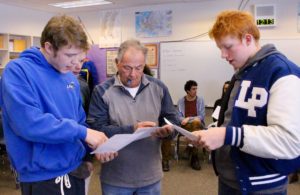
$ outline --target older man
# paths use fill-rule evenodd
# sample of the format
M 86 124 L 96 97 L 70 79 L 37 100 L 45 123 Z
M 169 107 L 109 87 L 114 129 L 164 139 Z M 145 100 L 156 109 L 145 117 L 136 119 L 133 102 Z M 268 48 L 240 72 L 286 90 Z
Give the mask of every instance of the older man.
M 152 127 L 158 125 L 163 125 L 163 116 L 176 123 L 179 121 L 169 93 L 167 88 L 161 81 L 143 74 L 147 50 L 138 40 L 128 40 L 121 44 L 116 61 L 118 72 L 115 76 L 104 83 L 96 87 L 92 96 L 89 113 L 88 122 L 93 128 L 101 130 L 109 137 L 117 134 L 134 133 L 138 128 L 145 127 Z M 171 138 L 172 130 L 171 126 L 163 126 L 162 128 L 158 128 L 154 137 L 150 137 L 133 143 L 121 150 L 118 157 L 113 161 L 103 164 L 101 173 L 102 194 L 160 194 L 160 182 L 162 175 L 160 146 L 161 138 L 167 137 Z

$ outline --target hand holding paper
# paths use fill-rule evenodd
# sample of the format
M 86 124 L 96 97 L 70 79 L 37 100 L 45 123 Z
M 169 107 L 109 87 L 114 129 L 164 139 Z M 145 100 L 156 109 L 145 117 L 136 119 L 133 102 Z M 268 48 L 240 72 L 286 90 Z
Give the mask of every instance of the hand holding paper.
M 87 134 L 85 140 L 87 144 L 88 144 L 90 148 L 94 149 L 98 146 L 104 143 L 108 139 L 104 133 L 91 129 L 87 128 Z
M 176 131 L 177 131 L 189 139 L 193 141 L 199 140 L 197 139 L 199 138 L 190 132 L 178 126 L 173 124 L 168 120 L 165 118 L 164 119 L 167 124 L 168 124 L 173 126 Z
M 152 136 L 159 137 L 159 138 L 163 138 L 168 136 L 171 135 L 172 132 L 174 131 L 172 125 L 165 125 L 162 127 L 160 127 L 155 130 L 152 134 Z
M 93 154 L 98 153 L 100 154 L 112 152 L 116 152 L 120 150 L 131 143 L 138 140 L 148 137 L 152 136 L 150 135 L 159 127 L 148 127 L 144 128 L 141 128 L 136 131 L 132 134 L 117 134 L 113 136 L 107 141 L 103 144 L 98 147 L 96 147 L 98 148 L 91 153 Z
M 209 128 L 208 130 L 202 131 L 195 131 L 192 133 L 199 137 L 199 139 L 195 141 L 192 141 L 193 146 L 202 147 L 208 150 L 209 151 L 217 149 L 224 145 L 226 130 L 226 128 L 224 127 L 215 127 L 213 128 Z
M 116 152 L 107 152 L 109 153 L 104 153 L 98 154 L 100 153 L 95 154 L 96 158 L 101 162 L 103 163 L 108 162 L 112 160 L 116 157 L 117 157 L 118 153 Z
M 138 121 L 134 126 L 134 130 L 137 131 L 135 130 L 139 130 L 143 128 L 150 127 L 155 127 L 157 126 L 155 122 L 149 121 Z

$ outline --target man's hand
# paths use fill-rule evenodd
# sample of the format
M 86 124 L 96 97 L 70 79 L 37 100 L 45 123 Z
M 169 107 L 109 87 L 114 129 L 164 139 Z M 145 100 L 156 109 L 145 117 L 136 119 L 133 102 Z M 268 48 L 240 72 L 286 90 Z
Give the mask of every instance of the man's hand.
M 155 130 L 152 134 L 152 136 L 158 137 L 161 138 L 169 136 L 174 130 L 172 125 L 165 125 L 162 127 L 160 127 Z
M 191 132 L 199 138 L 195 141 L 191 141 L 191 142 L 194 146 L 201 147 L 205 148 L 210 151 L 210 150 L 214 150 L 219 148 L 224 145 L 226 129 L 225 127 L 218 127 L 214 128 L 210 128 L 207 130 L 203 130 Z
M 156 123 L 151 121 L 143 121 L 136 123 L 134 126 L 134 130 L 135 132 L 138 128 L 151 127 L 155 127 L 156 125 Z
M 96 153 L 95 155 L 98 160 L 103 163 L 108 162 L 112 160 L 116 157 L 117 157 L 118 153 L 116 152 L 110 152 L 108 153 L 104 153 L 100 154 Z
M 101 145 L 102 144 L 106 141 L 107 141 L 108 138 L 106 137 L 104 133 L 91 129 L 87 128 L 87 135 L 85 141 L 93 150 L 97 148 L 97 146 Z
M 187 124 L 189 120 L 189 117 L 184 118 L 181 122 L 181 126 L 182 124 L 183 126 Z

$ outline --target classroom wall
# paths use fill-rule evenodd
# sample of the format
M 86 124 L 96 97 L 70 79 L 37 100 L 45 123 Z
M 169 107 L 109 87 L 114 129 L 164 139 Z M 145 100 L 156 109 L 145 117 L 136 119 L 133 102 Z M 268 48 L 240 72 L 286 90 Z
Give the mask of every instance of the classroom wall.
M 120 10 L 121 16 L 122 41 L 131 38 L 135 38 L 135 17 L 134 13 L 137 11 L 162 10 L 167 10 L 169 9 L 173 11 L 173 31 L 171 36 L 167 37 L 145 38 L 138 38 L 143 42 L 175 41 L 195 36 L 208 31 L 212 24 L 217 14 L 221 11 L 227 9 L 237 9 L 241 1 L 241 0 L 214 0 L 210 1 L 206 1 L 199 3 L 168 4 L 151 6 L 133 7 Z M 300 38 L 300 33 L 297 32 L 297 9 L 299 1 L 297 0 L 289 0 L 285 1 L 279 0 L 249 0 L 245 10 L 249 11 L 253 13 L 253 5 L 258 4 L 275 4 L 277 7 L 277 27 L 273 28 L 261 28 L 261 32 L 262 38 Z M 96 43 L 99 43 L 100 29 L 100 19 L 102 11 L 98 11 L 96 12 L 83 13 L 73 14 L 80 16 L 87 27 L 93 39 Z M 210 39 L 206 36 L 200 39 Z
M 173 10 L 173 19 L 172 24 L 173 30 L 172 35 L 167 37 L 145 38 L 138 38 L 143 42 L 175 41 L 195 36 L 207 32 L 211 26 L 216 16 L 220 11 L 228 9 L 237 9 L 241 1 L 241 0 L 209 0 L 199 3 L 183 3 L 148 6 L 133 7 L 119 10 L 121 17 L 121 41 L 131 38 L 136 38 L 135 33 L 135 12 L 140 11 L 169 10 Z M 1 4 L 0 5 L 0 33 L 9 33 L 36 36 L 40 36 L 42 30 L 49 19 L 56 14 Z M 275 4 L 277 13 L 277 26 L 273 28 L 261 28 L 261 39 L 300 39 L 300 33 L 297 32 L 297 10 L 300 0 L 249 0 L 245 8 L 244 9 L 253 13 L 253 5 L 258 4 Z M 79 16 L 83 22 L 90 36 L 95 43 L 101 45 L 99 42 L 99 38 L 101 34 L 100 24 L 101 18 L 106 11 L 95 11 L 91 12 L 73 13 L 72 16 Z M 193 39 L 193 41 L 202 40 L 209 40 L 208 36 L 205 36 L 199 39 Z M 221 88 L 221 86 L 216 88 Z
M 49 13 L 35 10 L 31 9 L 22 8 L 14 6 L 10 6 L 6 5 L 0 3 L 0 33 L 7 33 L 24 35 L 39 36 L 48 20 L 53 16 L 53 13 Z
M 222 10 L 229 9 L 236 9 L 242 0 L 212 0 L 199 3 L 193 3 L 169 4 L 150 6 L 133 7 L 120 10 L 122 16 L 121 21 L 122 40 L 125 40 L 129 38 L 135 38 L 135 17 L 134 13 L 137 11 L 160 10 L 165 10 L 169 9 L 173 11 L 173 30 L 172 35 L 168 37 L 146 38 L 138 38 L 144 42 L 173 41 L 188 38 L 208 31 L 217 13 Z M 29 35 L 36 36 L 40 36 L 42 30 L 49 18 L 55 14 L 46 12 L 45 12 L 2 4 L 0 4 L 0 33 L 8 33 Z M 262 38 L 300 38 L 300 33 L 297 32 L 297 9 L 299 1 L 297 0 L 288 0 L 284 1 L 280 0 L 249 0 L 245 10 L 252 11 L 253 5 L 256 4 L 275 4 L 277 7 L 278 26 L 274 28 L 261 29 Z M 74 16 L 80 16 L 93 40 L 97 43 L 99 43 L 100 29 L 100 18 L 103 12 L 99 11 L 89 12 L 73 13 Z M 201 39 L 209 39 L 207 36 Z

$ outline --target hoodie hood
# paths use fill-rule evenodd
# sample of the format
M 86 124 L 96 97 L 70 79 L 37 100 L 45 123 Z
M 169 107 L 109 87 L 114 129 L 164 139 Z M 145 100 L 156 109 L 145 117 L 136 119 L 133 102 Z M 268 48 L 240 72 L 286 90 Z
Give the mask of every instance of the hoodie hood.
M 27 58 L 32 61 L 39 66 L 42 66 L 46 68 L 52 68 L 54 69 L 51 64 L 48 63 L 48 62 L 41 51 L 40 52 L 40 48 L 36 47 L 32 47 L 24 51 L 20 54 L 20 58 Z
M 235 75 L 238 77 L 240 77 L 241 74 L 250 67 L 254 65 L 261 60 L 266 58 L 268 56 L 274 54 L 279 54 L 284 55 L 280 53 L 273 44 L 267 44 L 263 46 L 262 46 L 260 50 L 252 57 L 251 57 L 247 60 L 245 64 L 241 69 L 237 71 Z

